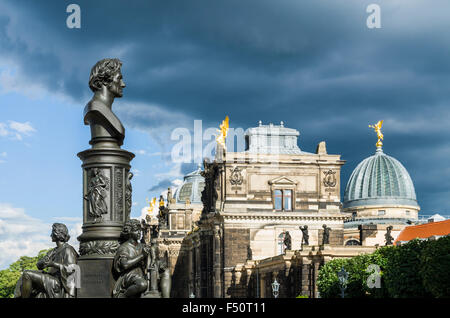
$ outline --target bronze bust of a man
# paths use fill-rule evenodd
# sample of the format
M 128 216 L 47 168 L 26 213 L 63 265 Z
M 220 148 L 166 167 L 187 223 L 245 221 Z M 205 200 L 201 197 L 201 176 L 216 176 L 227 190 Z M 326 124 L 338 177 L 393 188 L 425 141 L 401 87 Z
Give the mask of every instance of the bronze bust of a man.
M 94 94 L 93 98 L 89 101 L 84 110 L 84 123 L 91 126 L 91 144 L 95 144 L 102 141 L 109 142 L 117 142 L 118 147 L 122 145 L 125 134 L 125 130 L 121 122 L 112 111 L 112 105 L 115 98 L 119 98 L 123 96 L 123 90 L 125 83 L 123 82 L 121 70 L 122 62 L 118 59 L 103 59 L 96 63 L 92 69 L 90 74 L 89 85 Z
M 72 246 L 67 243 L 70 238 L 68 230 L 64 224 L 58 223 L 54 223 L 52 227 L 52 233 L 51 235 L 52 241 L 56 243 L 56 247 L 48 252 L 46 256 L 37 262 L 36 266 L 38 267 L 39 271 L 25 270 L 22 276 L 17 283 L 15 293 L 15 298 L 72 298 L 76 296 L 75 293 L 76 289 L 75 282 L 70 279 L 72 274 L 75 273 L 78 254 Z M 41 271 L 47 268 L 47 272 Z

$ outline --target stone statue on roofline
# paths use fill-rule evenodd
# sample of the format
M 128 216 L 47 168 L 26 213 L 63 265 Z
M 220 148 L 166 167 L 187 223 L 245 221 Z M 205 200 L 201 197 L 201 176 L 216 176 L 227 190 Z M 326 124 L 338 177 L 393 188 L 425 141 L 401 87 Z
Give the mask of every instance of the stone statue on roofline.
M 290 231 L 286 231 L 285 233 L 284 242 L 283 242 L 285 246 L 286 250 L 291 250 L 292 248 L 292 243 L 291 236 L 289 232 Z
M 302 242 L 301 246 L 305 245 L 309 245 L 309 241 L 308 226 L 306 225 L 302 226 L 299 227 L 299 228 L 302 232 Z
M 386 247 L 388 245 L 392 245 L 393 243 L 394 238 L 392 237 L 391 232 L 393 228 L 393 226 L 391 225 L 386 228 L 387 231 L 385 235 L 385 243 Z
M 323 224 L 323 232 L 322 245 L 326 245 L 329 244 L 329 239 L 331 228 L 326 225 L 327 224 Z

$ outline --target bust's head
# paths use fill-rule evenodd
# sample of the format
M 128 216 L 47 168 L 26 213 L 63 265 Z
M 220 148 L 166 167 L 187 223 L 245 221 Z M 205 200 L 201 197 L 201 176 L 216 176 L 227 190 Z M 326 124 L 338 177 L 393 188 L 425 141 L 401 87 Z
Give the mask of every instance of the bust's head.
M 102 90 L 104 86 L 112 93 L 114 97 L 122 97 L 125 84 L 122 79 L 121 69 L 122 63 L 119 59 L 115 58 L 112 59 L 109 58 L 98 61 L 91 70 L 89 85 L 91 89 L 94 93 Z

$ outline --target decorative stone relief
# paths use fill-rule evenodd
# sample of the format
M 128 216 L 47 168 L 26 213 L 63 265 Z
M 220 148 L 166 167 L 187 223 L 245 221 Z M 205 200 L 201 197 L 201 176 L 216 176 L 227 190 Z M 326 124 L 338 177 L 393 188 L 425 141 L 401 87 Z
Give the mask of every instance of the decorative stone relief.
M 123 214 L 123 170 L 119 168 L 119 169 L 115 170 L 115 180 L 114 189 L 115 194 L 114 196 L 115 200 L 114 202 L 115 206 L 115 210 L 117 217 L 118 220 L 122 220 Z
M 323 184 L 327 187 L 335 187 L 337 183 L 336 175 L 336 172 L 330 169 L 331 170 L 325 171 L 324 172 L 325 176 L 323 180 Z
M 82 242 L 79 249 L 80 255 L 90 255 L 94 254 L 103 255 L 108 255 L 115 254 L 118 247 L 119 247 L 119 243 L 116 241 L 112 241 L 96 240 L 98 241 L 94 241 Z
M 230 181 L 231 185 L 242 185 L 243 181 L 243 177 L 241 172 L 242 170 L 238 167 L 236 167 L 231 169 L 231 174 Z
M 101 220 L 103 215 L 108 213 L 108 207 L 106 201 L 110 187 L 110 182 L 109 178 L 105 176 L 102 170 L 98 168 L 93 168 L 89 170 L 89 179 L 87 191 L 86 195 L 84 197 L 89 203 L 89 216 L 93 217 L 95 223 L 99 217 Z
M 126 214 L 126 219 L 128 220 L 130 216 L 132 204 L 132 189 L 131 180 L 133 177 L 133 173 L 129 172 L 127 174 L 126 186 L 125 193 Z

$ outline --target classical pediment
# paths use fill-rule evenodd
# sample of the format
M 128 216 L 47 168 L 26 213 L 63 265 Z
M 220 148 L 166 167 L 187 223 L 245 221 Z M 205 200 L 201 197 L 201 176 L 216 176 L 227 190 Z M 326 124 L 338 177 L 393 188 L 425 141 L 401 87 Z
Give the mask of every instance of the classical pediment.
M 285 176 L 281 176 L 274 179 L 270 180 L 269 179 L 269 184 L 272 185 L 295 185 L 298 183 L 294 181 Z

